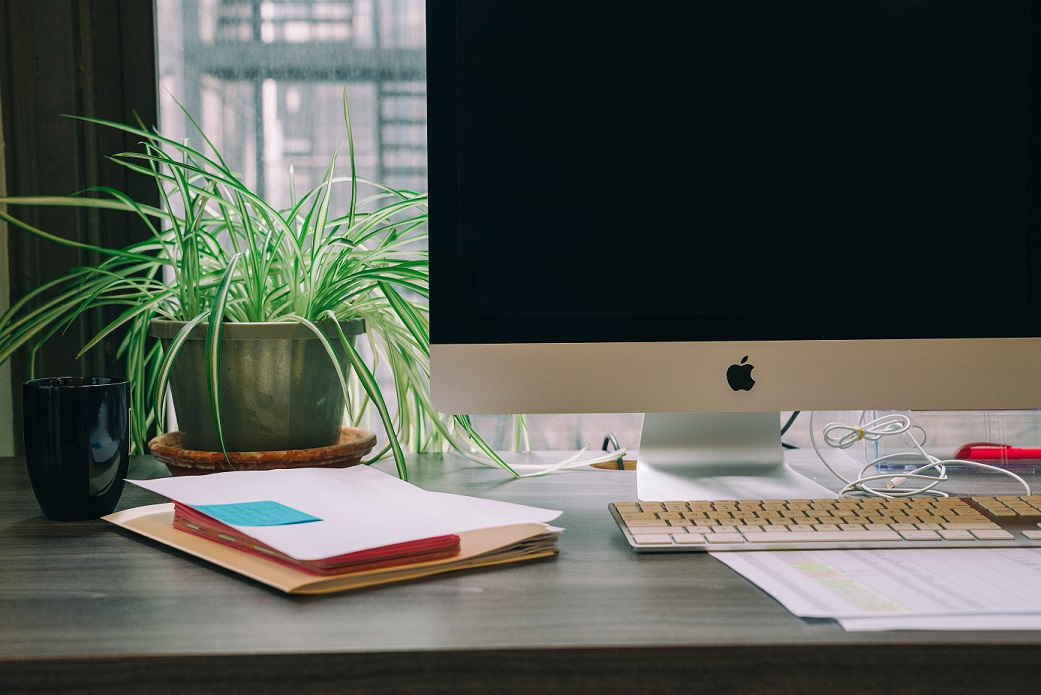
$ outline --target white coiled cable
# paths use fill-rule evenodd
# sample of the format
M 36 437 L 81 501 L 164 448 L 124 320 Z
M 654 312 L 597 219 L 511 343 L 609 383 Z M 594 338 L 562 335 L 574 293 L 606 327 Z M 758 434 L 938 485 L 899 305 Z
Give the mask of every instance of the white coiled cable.
M 949 495 L 936 487 L 948 479 L 946 465 L 955 464 L 981 468 L 1005 474 L 1017 480 L 1023 487 L 1027 496 L 1031 494 L 1029 485 L 1022 477 L 1009 470 L 975 461 L 955 459 L 941 459 L 927 453 L 922 444 L 912 431 L 915 426 L 908 416 L 901 414 L 888 414 L 858 425 L 832 422 L 824 426 L 822 434 L 825 443 L 832 448 L 847 449 L 864 440 L 877 441 L 883 437 L 899 435 L 911 447 L 911 451 L 885 455 L 874 459 L 864 466 L 856 479 L 851 480 L 834 470 L 822 454 L 813 433 L 813 412 L 810 416 L 810 440 L 816 454 L 829 471 L 845 483 L 839 496 L 861 496 L 895 498 L 923 495 L 945 497 Z M 880 462 L 900 460 L 924 461 L 923 465 L 897 475 L 877 472 Z

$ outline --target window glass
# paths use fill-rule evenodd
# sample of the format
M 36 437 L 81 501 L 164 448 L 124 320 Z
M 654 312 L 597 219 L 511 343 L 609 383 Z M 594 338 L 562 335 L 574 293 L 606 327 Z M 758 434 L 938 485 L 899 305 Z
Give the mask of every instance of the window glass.
M 346 131 L 342 111 L 342 90 L 348 87 L 359 175 L 399 188 L 426 190 L 425 67 L 424 0 L 158 0 L 162 128 L 168 136 L 192 135 L 179 104 L 193 117 L 229 161 L 238 166 L 247 184 L 262 189 L 274 205 L 288 203 L 290 174 L 301 191 L 320 180 L 336 147 L 346 150 Z

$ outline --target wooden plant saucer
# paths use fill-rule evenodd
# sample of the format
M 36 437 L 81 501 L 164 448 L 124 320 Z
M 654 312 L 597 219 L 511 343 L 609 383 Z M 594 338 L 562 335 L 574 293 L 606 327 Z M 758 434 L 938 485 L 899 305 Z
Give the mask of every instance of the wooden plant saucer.
M 155 459 L 165 464 L 173 475 L 194 475 L 233 470 L 264 470 L 284 468 L 318 467 L 343 468 L 355 465 L 376 445 L 376 437 L 374 433 L 360 428 L 342 427 L 338 444 L 318 448 L 274 451 L 242 452 L 228 452 L 227 462 L 222 452 L 185 450 L 181 444 L 181 433 L 177 431 L 157 436 L 148 443 L 149 449 Z

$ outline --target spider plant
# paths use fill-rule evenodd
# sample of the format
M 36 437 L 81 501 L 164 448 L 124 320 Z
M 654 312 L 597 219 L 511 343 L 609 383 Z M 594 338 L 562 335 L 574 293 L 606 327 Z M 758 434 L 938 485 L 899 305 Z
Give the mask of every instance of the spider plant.
M 188 119 L 200 134 L 202 147 L 179 142 L 144 127 L 93 119 L 82 119 L 99 126 L 120 129 L 140 139 L 141 150 L 115 154 L 111 160 L 155 182 L 161 205 L 146 205 L 111 187 L 97 187 L 70 196 L 5 198 L 0 203 L 39 206 L 64 206 L 121 211 L 136 216 L 150 233 L 146 239 L 122 248 L 107 248 L 63 239 L 0 210 L 0 218 L 15 228 L 63 244 L 97 252 L 105 259 L 97 266 L 75 268 L 17 301 L 0 319 L 0 363 L 23 346 L 33 352 L 89 309 L 114 306 L 116 317 L 81 348 L 80 356 L 120 330 L 118 351 L 134 384 L 133 430 L 135 452 L 145 452 L 145 432 L 164 423 L 163 409 L 170 370 L 191 329 L 206 324 L 207 381 L 214 427 L 224 446 L 220 416 L 220 335 L 227 322 L 293 322 L 307 327 L 322 343 L 334 366 L 346 399 L 348 420 L 356 426 L 378 417 L 386 433 L 386 444 L 368 462 L 393 455 L 400 477 L 407 477 L 404 452 L 453 449 L 469 454 L 476 447 L 487 459 L 516 475 L 475 431 L 468 417 L 438 414 L 429 399 L 428 271 L 425 248 L 427 195 L 393 188 L 357 177 L 347 95 L 344 91 L 343 107 L 350 175 L 336 175 L 338 153 L 334 153 L 320 184 L 298 196 L 292 190 L 290 208 L 277 209 L 243 183 L 187 112 Z M 149 334 L 149 323 L 158 317 L 187 323 L 166 349 Z M 329 339 L 318 324 L 363 318 L 366 332 L 357 346 L 337 328 Z M 392 375 L 393 399 L 386 398 L 375 375 L 381 369 Z M 333 353 L 336 340 L 347 356 L 350 369 L 342 369 Z

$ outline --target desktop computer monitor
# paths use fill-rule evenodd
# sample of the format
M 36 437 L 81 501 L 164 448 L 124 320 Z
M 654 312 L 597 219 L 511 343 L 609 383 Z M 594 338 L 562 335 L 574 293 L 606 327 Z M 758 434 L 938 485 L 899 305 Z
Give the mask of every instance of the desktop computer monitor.
M 451 413 L 645 412 L 637 474 L 640 498 L 805 497 L 821 490 L 780 464 L 779 410 L 1034 408 L 1041 402 L 1041 247 L 1039 157 L 1041 122 L 1041 3 L 1019 0 L 434 0 L 427 4 L 430 213 L 431 385 L 435 406 Z

